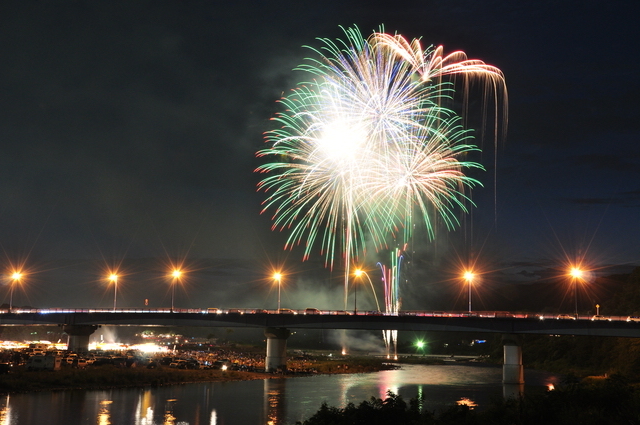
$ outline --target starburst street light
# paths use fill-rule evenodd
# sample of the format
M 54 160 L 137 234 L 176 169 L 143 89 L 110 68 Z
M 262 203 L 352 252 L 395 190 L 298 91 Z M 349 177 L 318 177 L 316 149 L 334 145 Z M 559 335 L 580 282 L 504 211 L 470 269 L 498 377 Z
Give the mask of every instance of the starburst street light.
M 278 313 L 280 313 L 281 299 L 281 284 L 282 274 L 278 272 L 276 272 L 275 274 L 274 272 L 273 279 L 277 282 L 278 286 Z
M 172 280 L 172 286 L 171 307 L 171 312 L 175 311 L 174 310 L 175 287 L 179 280 L 182 275 L 182 271 L 179 269 L 174 269 L 171 275 L 173 279 Z
M 376 292 L 370 277 L 367 272 L 363 270 L 358 268 L 354 273 L 354 275 L 358 278 L 362 277 L 364 275 L 367 279 L 370 284 L 372 291 L 377 307 L 377 311 L 379 312 L 381 311 Z
M 468 289 L 468 311 L 471 312 L 472 310 L 471 292 L 471 288 L 475 275 L 472 271 L 466 271 L 463 276 L 463 277 L 467 283 Z
M 578 305 L 577 288 L 578 280 L 581 280 L 585 271 L 582 270 L 578 267 L 572 267 L 569 273 L 572 279 L 573 284 L 574 288 L 575 312 L 575 316 L 577 319 L 578 315 Z
M 13 311 L 12 310 L 12 303 L 14 287 L 16 283 L 20 283 L 21 280 L 23 276 L 21 272 L 17 271 L 15 271 L 11 276 L 11 280 L 12 280 L 10 288 L 10 295 L 9 312 Z
M 113 308 L 114 312 L 116 310 L 117 290 L 118 279 L 118 275 L 114 273 L 111 273 L 108 280 L 114 284 L 114 299 Z
M 357 282 L 354 281 L 354 314 L 357 314 Z M 354 274 L 356 278 L 360 278 L 364 273 L 364 271 L 360 269 L 356 269 L 354 273 Z

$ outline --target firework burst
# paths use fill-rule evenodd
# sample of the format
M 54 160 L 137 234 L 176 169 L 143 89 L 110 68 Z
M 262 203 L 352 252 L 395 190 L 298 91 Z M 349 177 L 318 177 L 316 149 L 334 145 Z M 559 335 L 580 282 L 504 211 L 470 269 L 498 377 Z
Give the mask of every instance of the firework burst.
M 345 266 L 345 304 L 350 262 L 363 252 L 367 234 L 378 248 L 385 247 L 389 236 L 397 237 L 400 231 L 405 242 L 411 235 L 415 216 L 426 224 L 430 238 L 434 236 L 434 220 L 439 217 L 450 227 L 457 225 L 456 210 L 466 211 L 470 202 L 464 191 L 480 183 L 464 174 L 465 169 L 483 167 L 479 164 L 463 160 L 465 154 L 478 148 L 469 143 L 471 136 L 454 112 L 442 106 L 444 100 L 453 97 L 453 85 L 443 80 L 449 75 L 483 76 L 496 87 L 503 77 L 500 71 L 479 61 L 467 59 L 462 52 L 443 57 L 441 48 L 422 50 L 419 40 L 409 42 L 400 36 L 376 32 L 365 39 L 357 28 L 345 29 L 346 40 L 319 39 L 321 48 L 310 48 L 315 56 L 296 69 L 311 77 L 279 101 L 284 109 L 273 118 L 277 127 L 264 135 L 269 146 L 256 154 L 272 160 L 255 171 L 268 174 L 259 184 L 258 189 L 267 192 L 263 210 L 273 210 L 273 228 L 290 231 L 285 249 L 304 243 L 305 260 L 319 241 L 327 265 L 333 266 L 336 257 L 343 257 Z

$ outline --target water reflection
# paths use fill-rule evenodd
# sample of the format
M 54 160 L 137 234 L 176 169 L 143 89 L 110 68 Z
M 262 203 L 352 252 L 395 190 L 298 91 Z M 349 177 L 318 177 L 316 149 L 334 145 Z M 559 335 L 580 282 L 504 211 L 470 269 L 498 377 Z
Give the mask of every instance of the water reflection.
M 136 406 L 136 411 L 135 416 L 136 420 L 135 425 L 153 425 L 153 417 L 154 411 L 152 407 L 153 403 L 153 399 L 151 390 L 144 390 L 138 398 L 138 402 Z
M 285 401 L 286 393 L 286 379 L 264 379 L 264 415 L 267 425 L 275 425 L 284 423 L 286 411 L 286 405 Z
M 470 410 L 473 410 L 477 405 L 474 401 L 469 398 L 465 397 L 464 397 L 457 401 L 456 400 L 456 404 L 459 405 L 464 406 L 468 406 Z
M 111 419 L 110 421 L 111 416 L 110 409 L 112 402 L 111 400 L 102 400 L 100 403 L 100 408 L 98 414 L 98 419 L 97 421 L 98 425 L 111 425 Z
M 11 425 L 13 422 L 11 417 L 10 396 L 11 395 L 7 395 L 5 399 L 0 402 L 0 425 Z
M 163 425 L 175 425 L 176 418 L 173 414 L 174 405 L 177 400 L 175 399 L 168 399 L 165 404 Z
M 399 370 L 389 370 L 388 373 L 383 374 L 381 380 L 380 378 L 378 387 L 379 391 L 379 398 L 383 400 L 387 398 L 388 393 L 399 394 L 399 379 L 398 373 L 393 373 Z
M 388 389 L 408 400 L 418 397 L 423 408 L 432 411 L 447 408 L 458 401 L 481 410 L 489 405 L 490 400 L 502 392 L 502 368 L 488 365 L 406 365 L 400 370 L 363 374 L 320 375 L 287 379 L 271 379 L 259 381 L 218 382 L 140 389 L 117 389 L 106 391 L 87 391 L 81 390 L 15 394 L 0 397 L 0 425 L 26 425 L 37 424 L 66 425 L 71 423 L 79 425 L 125 424 L 142 425 L 284 425 L 307 419 L 317 412 L 323 401 L 332 406 L 343 407 L 350 402 L 357 404 L 372 397 L 385 398 Z M 527 371 L 527 392 L 548 390 L 548 385 L 556 385 L 561 377 Z

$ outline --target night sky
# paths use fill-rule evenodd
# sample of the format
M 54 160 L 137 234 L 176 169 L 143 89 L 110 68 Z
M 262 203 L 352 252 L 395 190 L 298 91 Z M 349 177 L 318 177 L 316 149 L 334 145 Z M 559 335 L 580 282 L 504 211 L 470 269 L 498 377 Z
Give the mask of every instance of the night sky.
M 0 242 L 3 270 L 22 264 L 26 275 L 13 297 L 16 304 L 40 307 L 111 306 L 114 292 L 104 279 L 105 267 L 120 265 L 119 306 L 169 306 L 170 292 L 166 269 L 171 260 L 182 260 L 190 273 L 177 291 L 176 306 L 275 307 L 274 285 L 268 277 L 273 266 L 289 270 L 282 306 L 338 308 L 342 299 L 339 266 L 332 271 L 323 268 L 318 246 L 309 262 L 303 263 L 300 251 L 283 252 L 285 235 L 270 231 L 270 214 L 259 215 L 264 194 L 256 192 L 256 151 L 264 146 L 263 133 L 273 127 L 269 120 L 278 109 L 276 100 L 303 78 L 291 70 L 310 54 L 302 45 L 318 45 L 315 37 L 344 38 L 340 26 L 357 25 L 365 35 L 383 26 L 408 38 L 422 37 L 424 46 L 443 44 L 446 52 L 461 50 L 504 71 L 509 95 L 508 134 L 499 142 L 495 164 L 493 139 L 477 133 L 486 172 L 477 176 L 485 186 L 472 192 L 476 206 L 457 232 L 437 231 L 435 243 L 416 235 L 411 287 L 405 289 L 405 305 L 412 308 L 433 308 L 440 287 L 453 285 L 456 264 L 474 257 L 492 281 L 528 283 L 545 279 L 579 257 L 597 274 L 640 265 L 640 59 L 640 34 L 634 2 L 628 1 L 346 1 L 231 1 L 6 1 L 0 5 Z M 373 253 L 366 264 L 376 282 L 375 262 L 381 260 Z M 9 280 L 5 280 L 4 303 L 8 301 Z M 438 300 L 453 309 L 456 300 Z M 361 303 L 371 306 L 364 293 Z

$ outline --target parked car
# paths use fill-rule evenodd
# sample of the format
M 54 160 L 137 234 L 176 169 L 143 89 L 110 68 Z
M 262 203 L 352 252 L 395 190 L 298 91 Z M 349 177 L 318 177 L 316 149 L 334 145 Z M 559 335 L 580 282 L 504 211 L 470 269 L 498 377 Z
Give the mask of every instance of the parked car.
M 186 367 L 186 360 L 178 359 L 179 360 L 175 360 L 168 366 L 171 368 L 185 369 Z
M 287 308 L 281 308 L 277 311 L 281 314 L 294 314 L 296 313 L 292 310 Z
M 63 363 L 65 363 L 69 365 L 73 365 L 74 362 L 77 357 L 77 354 L 73 353 L 71 354 L 67 354 L 62 360 Z

